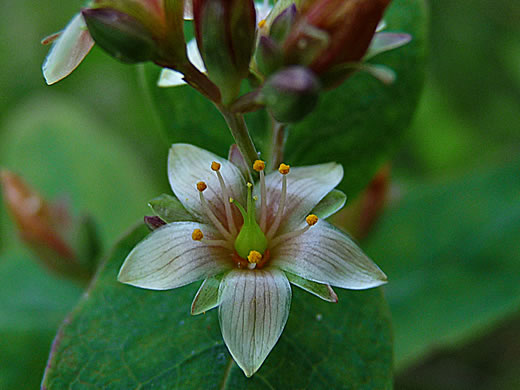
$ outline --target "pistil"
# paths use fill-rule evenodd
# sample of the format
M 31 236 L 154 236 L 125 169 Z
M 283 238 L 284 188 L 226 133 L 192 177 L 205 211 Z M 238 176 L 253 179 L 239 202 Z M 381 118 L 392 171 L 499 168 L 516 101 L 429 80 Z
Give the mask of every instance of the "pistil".
M 245 259 L 248 257 L 251 251 L 256 251 L 261 254 L 266 250 L 268 241 L 256 220 L 254 202 L 252 196 L 252 184 L 248 182 L 247 209 L 246 211 L 243 206 L 236 202 L 234 203 L 241 213 L 244 221 L 243 225 L 238 235 L 235 240 L 234 245 L 236 251 L 239 256 Z

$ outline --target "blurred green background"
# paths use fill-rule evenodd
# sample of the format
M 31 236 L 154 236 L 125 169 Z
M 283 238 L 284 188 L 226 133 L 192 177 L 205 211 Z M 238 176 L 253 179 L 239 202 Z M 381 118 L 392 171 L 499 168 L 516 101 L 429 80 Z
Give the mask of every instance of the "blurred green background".
M 362 244 L 387 273 L 391 281 L 386 291 L 394 318 L 396 349 L 396 389 L 519 389 L 520 341 L 517 330 L 520 325 L 520 132 L 520 4 L 514 0 L 484 0 L 464 1 L 432 0 L 430 5 L 430 50 L 427 81 L 416 117 L 392 163 L 392 192 L 386 212 Z M 95 217 L 106 249 L 146 212 L 146 201 L 167 189 L 165 170 L 167 149 L 160 122 L 140 88 L 138 68 L 119 64 L 95 47 L 84 63 L 69 77 L 51 88 L 45 85 L 40 68 L 48 49 L 39 44 L 41 38 L 63 27 L 82 4 L 78 1 L 62 2 L 21 0 L 1 3 L 0 46 L 0 165 L 17 172 L 49 199 L 66 197 L 77 215 L 87 212 Z M 57 327 L 82 293 L 79 287 L 51 276 L 31 261 L 31 254 L 22 247 L 2 206 L 0 210 L 0 389 L 37 389 L 48 350 Z

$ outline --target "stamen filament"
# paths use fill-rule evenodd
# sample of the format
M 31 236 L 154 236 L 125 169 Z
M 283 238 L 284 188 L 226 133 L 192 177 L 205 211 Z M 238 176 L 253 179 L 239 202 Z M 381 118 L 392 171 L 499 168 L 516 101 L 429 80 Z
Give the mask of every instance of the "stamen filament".
M 272 240 L 270 244 L 271 244 L 271 249 L 282 242 L 292 239 L 301 235 L 307 231 L 308 231 L 310 227 L 315 225 L 318 221 L 319 219 L 316 215 L 312 214 L 309 214 L 305 219 L 307 226 L 299 230 L 293 232 L 289 232 L 281 235 Z
M 201 204 L 206 214 L 217 228 L 220 232 L 227 240 L 232 241 L 233 237 L 231 235 L 225 228 L 222 224 L 214 214 L 209 207 L 206 200 L 201 191 L 199 193 Z
M 272 249 L 281 243 L 297 237 L 303 234 L 308 231 L 311 227 L 312 226 L 308 225 L 303 228 L 299 230 L 291 232 L 286 233 L 276 237 L 272 240 L 271 239 L 269 247 Z
M 274 221 L 266 235 L 267 239 L 270 240 L 274 235 L 278 229 L 279 225 L 280 225 L 284 210 L 287 192 L 287 179 L 285 174 L 283 174 L 282 181 L 282 189 L 281 196 L 276 215 Z
M 224 180 L 219 170 L 216 171 L 216 172 L 220 185 L 223 196 L 223 200 L 225 207 L 226 215 L 229 228 L 232 235 L 236 237 L 237 229 L 233 218 L 232 211 L 230 205 L 230 195 L 228 189 L 225 184 Z
M 260 219 L 260 227 L 265 233 L 266 227 L 267 210 L 266 201 L 266 190 L 265 175 L 263 170 L 261 171 L 260 172 L 260 182 L 261 198 Z
M 233 248 L 230 242 L 225 240 L 216 240 L 202 239 L 201 242 L 209 246 L 218 246 L 223 247 L 227 249 L 233 250 Z

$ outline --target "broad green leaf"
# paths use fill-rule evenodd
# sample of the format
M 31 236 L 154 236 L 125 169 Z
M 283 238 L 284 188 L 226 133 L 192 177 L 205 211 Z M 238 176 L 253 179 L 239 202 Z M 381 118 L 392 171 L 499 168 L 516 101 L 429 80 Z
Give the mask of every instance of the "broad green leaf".
M 151 200 L 148 204 L 156 216 L 160 217 L 164 221 L 168 223 L 178 221 L 196 221 L 196 218 L 187 211 L 182 204 L 175 196 L 167 194 L 163 194 Z
M 164 292 L 151 291 L 130 287 L 117 282 L 116 277 L 120 266 L 127 254 L 146 233 L 146 229 L 141 226 L 119 242 L 111 253 L 89 292 L 62 326 L 42 384 L 49 390 L 79 386 L 153 389 L 235 389 L 332 388 L 389 389 L 392 385 L 392 353 L 388 311 L 380 290 L 356 291 L 340 291 L 338 304 L 328 303 L 298 289 L 293 289 L 293 300 L 289 320 L 280 340 L 256 375 L 248 379 L 232 360 L 222 340 L 216 309 L 197 316 L 190 316 L 190 305 L 200 283 Z
M 354 196 L 366 186 L 381 164 L 397 146 L 409 124 L 418 101 L 424 77 L 425 40 L 426 24 L 425 6 L 423 0 L 394 0 L 384 16 L 388 32 L 404 32 L 412 35 L 412 41 L 399 49 L 381 54 L 370 62 L 374 64 L 382 64 L 393 69 L 397 75 L 396 82 L 388 87 L 364 72 L 357 73 L 338 88 L 322 95 L 317 109 L 306 119 L 290 129 L 287 145 L 287 161 L 297 165 L 317 163 L 327 161 L 335 161 L 344 165 L 345 175 L 340 188 L 350 197 Z
M 75 213 L 87 213 L 92 216 L 100 228 L 101 235 L 105 242 L 113 240 L 130 224 L 145 214 L 147 201 L 161 191 L 147 170 L 138 150 L 133 150 L 120 139 L 116 138 L 101 124 L 80 108 L 63 99 L 46 96 L 32 99 L 11 114 L 6 119 L 0 141 L 0 164 L 16 173 L 21 175 L 28 184 L 48 199 L 63 199 L 70 204 Z M 15 239 L 12 234 L 3 242 L 7 244 Z
M 517 279 L 520 272 L 520 189 L 519 170 L 520 162 L 516 160 L 498 167 L 484 169 L 448 182 L 420 186 L 414 189 L 384 216 L 368 244 L 368 253 L 378 261 L 387 274 L 389 279 L 385 294 L 389 300 L 394 322 L 396 363 L 398 370 L 436 348 L 461 343 L 487 330 L 499 321 L 520 310 L 520 284 Z
M 30 259 L 26 252 L 16 249 L 3 253 L 0 257 L 0 362 L 0 389 L 11 389 L 28 390 L 38 388 L 43 374 L 47 357 L 53 338 L 60 323 L 79 298 L 81 289 L 70 282 L 59 280 L 49 275 Z

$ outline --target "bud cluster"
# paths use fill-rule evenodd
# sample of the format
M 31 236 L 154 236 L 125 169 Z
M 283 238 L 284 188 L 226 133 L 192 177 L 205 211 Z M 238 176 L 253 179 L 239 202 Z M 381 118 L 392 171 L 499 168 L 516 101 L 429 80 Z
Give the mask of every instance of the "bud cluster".
M 409 41 L 409 35 L 384 33 L 379 40 L 376 31 L 390 0 L 279 0 L 266 16 L 267 0 L 262 9 L 257 9 L 253 0 L 92 0 L 90 6 L 81 12 L 92 39 L 107 52 L 121 61 L 129 63 L 152 61 L 175 74 L 176 85 L 186 82 L 220 107 L 229 111 L 241 113 L 266 107 L 274 119 L 281 123 L 297 122 L 312 111 L 316 104 L 321 90 L 336 87 L 356 70 L 365 70 L 386 82 L 392 81 L 392 72 L 364 65 L 362 61 L 381 52 L 395 48 Z M 184 29 L 185 19 L 193 19 L 196 42 L 186 44 Z M 243 88 L 249 88 L 249 93 L 238 97 Z M 159 81 L 161 86 L 170 86 L 163 78 Z M 87 54 L 89 46 L 81 51 Z

